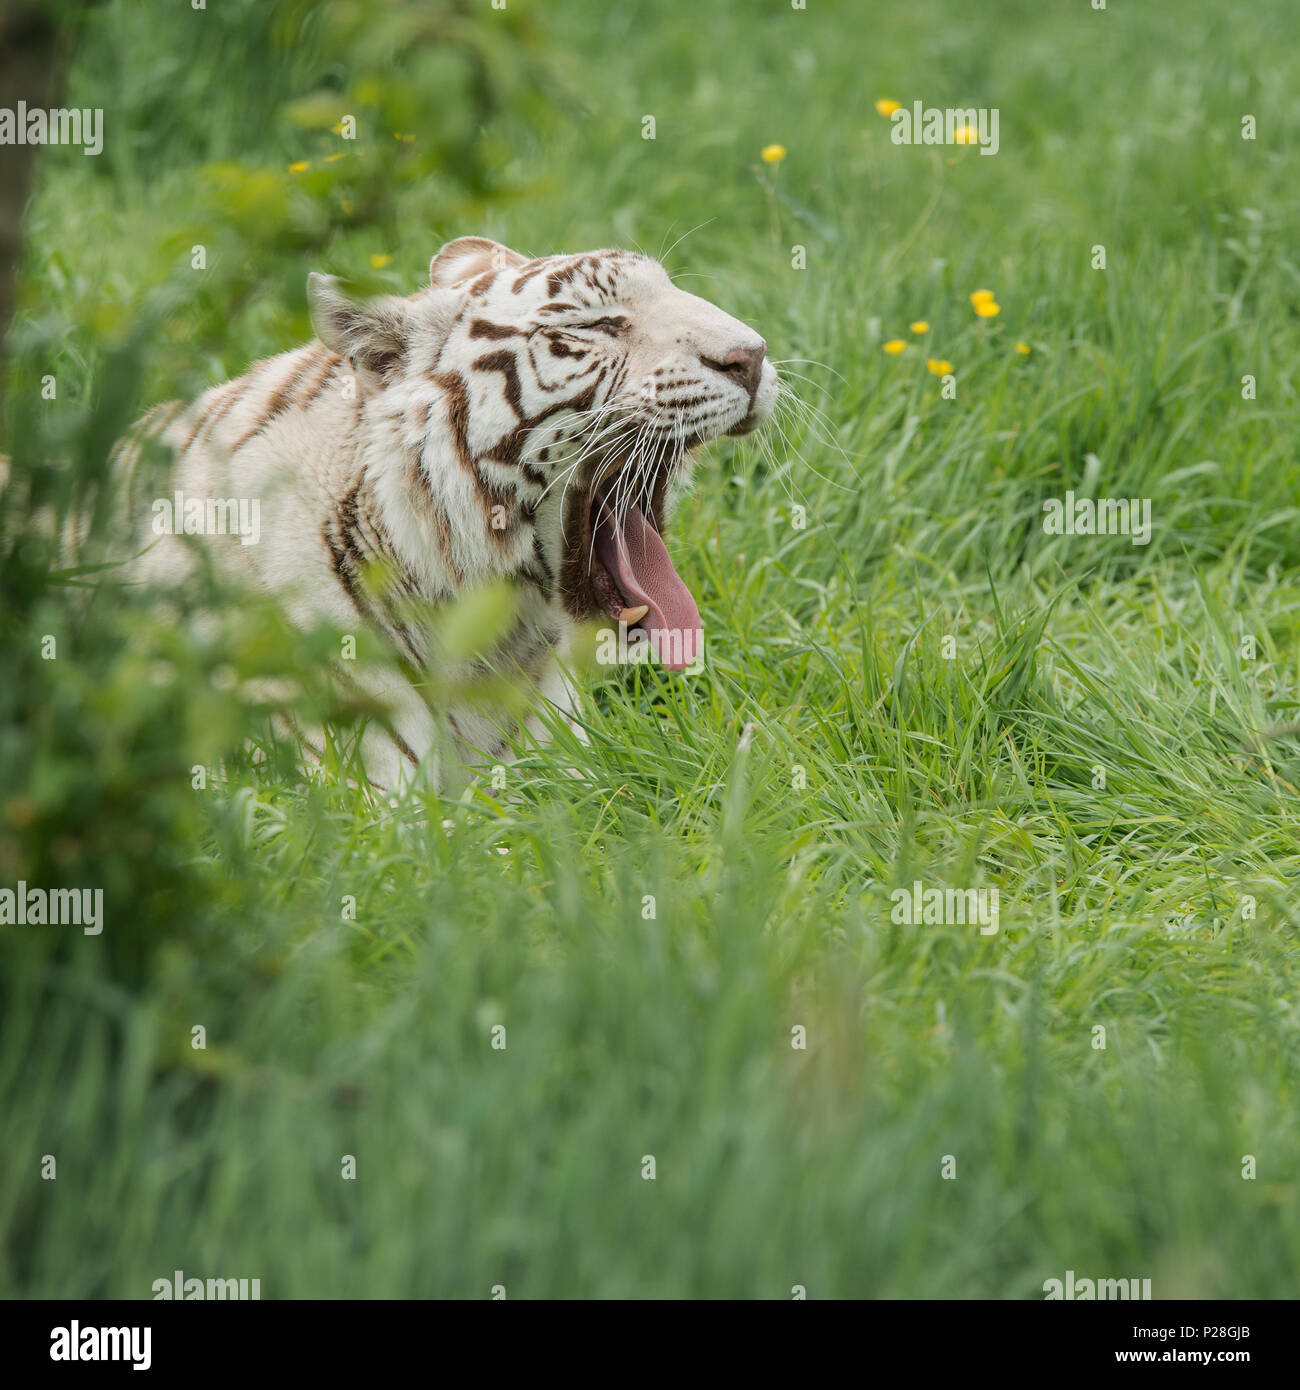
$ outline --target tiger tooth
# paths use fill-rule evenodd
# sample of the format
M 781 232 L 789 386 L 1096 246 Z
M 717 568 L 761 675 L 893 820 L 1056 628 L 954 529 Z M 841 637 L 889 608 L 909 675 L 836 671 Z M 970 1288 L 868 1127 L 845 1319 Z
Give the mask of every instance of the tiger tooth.
M 635 607 L 622 609 L 619 615 L 619 621 L 630 625 L 639 621 L 649 612 L 648 604 L 643 604 Z

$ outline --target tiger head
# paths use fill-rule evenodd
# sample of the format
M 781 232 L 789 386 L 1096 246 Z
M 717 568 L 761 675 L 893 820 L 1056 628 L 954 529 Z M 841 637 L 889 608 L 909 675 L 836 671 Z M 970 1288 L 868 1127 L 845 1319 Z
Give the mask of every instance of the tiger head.
M 382 396 L 419 463 L 413 507 L 443 506 L 463 573 L 482 572 L 470 562 L 475 548 L 494 557 L 496 573 L 523 575 L 547 589 L 574 622 L 603 617 L 643 626 L 665 665 L 689 666 L 700 643 L 700 613 L 662 541 L 665 519 L 677 490 L 690 478 L 692 450 L 710 438 L 748 434 L 770 417 L 778 394 L 777 376 L 759 334 L 706 301 L 677 288 L 657 260 L 613 249 L 530 259 L 484 238 L 464 237 L 444 245 L 430 263 L 430 286 L 405 300 L 390 297 L 362 305 L 343 297 L 331 277 L 313 276 L 308 284 L 315 325 L 324 341 L 352 359 L 358 377 Z

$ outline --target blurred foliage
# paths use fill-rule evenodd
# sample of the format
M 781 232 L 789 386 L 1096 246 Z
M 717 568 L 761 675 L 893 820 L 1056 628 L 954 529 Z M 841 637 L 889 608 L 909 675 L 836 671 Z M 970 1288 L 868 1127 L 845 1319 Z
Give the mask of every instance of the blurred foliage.
M 530 0 L 515 0 L 502 12 L 473 0 L 381 0 L 377 3 L 233 0 L 204 9 L 109 4 L 79 16 L 67 101 L 105 111 L 104 153 L 59 174 L 113 186 L 122 205 L 142 197 L 151 208 L 149 239 L 109 240 L 105 263 L 71 264 L 57 245 L 28 246 L 23 347 L 45 361 L 60 347 L 74 376 L 83 367 L 77 356 L 121 341 L 138 321 L 150 292 L 166 299 L 159 328 L 176 351 L 152 356 L 144 385 L 150 399 L 193 391 L 244 366 L 248 342 L 285 346 L 308 335 L 303 285 L 309 268 L 334 268 L 355 278 L 358 266 L 391 264 L 403 227 L 426 227 L 428 242 L 414 250 L 418 264 L 496 204 L 526 192 L 526 184 L 506 173 L 508 150 L 491 122 L 502 109 L 543 129 L 561 92 Z M 76 304 L 72 322 L 49 316 L 45 306 L 57 300 Z
M 328 637 L 293 632 L 273 610 L 223 604 L 220 623 L 192 624 L 187 615 L 217 607 L 210 576 L 171 596 L 162 620 L 109 568 L 71 565 L 57 539 L 71 519 L 93 516 L 97 535 L 108 527 L 113 503 L 107 468 L 111 448 L 144 406 L 161 397 L 190 394 L 247 364 L 247 343 L 271 334 L 270 351 L 308 337 L 303 289 L 308 268 L 354 265 L 397 245 L 399 225 L 428 227 L 423 260 L 467 218 L 520 190 L 502 175 L 501 149 L 486 127 L 503 105 L 544 123 L 555 95 L 532 5 L 516 0 L 503 13 L 471 0 L 384 0 L 378 4 L 235 0 L 211 5 L 68 7 L 68 102 L 105 109 L 105 149 L 98 159 L 46 164 L 65 179 L 98 181 L 148 198 L 153 208 L 151 244 L 107 248 L 131 261 L 105 284 L 38 237 L 30 247 L 7 375 L 4 452 L 13 452 L 12 485 L 0 492 L 0 788 L 0 881 L 103 886 L 109 919 L 132 928 L 106 932 L 76 959 L 106 954 L 114 968 L 138 979 L 160 939 L 197 942 L 236 913 L 247 923 L 265 908 L 241 901 L 240 884 L 194 852 L 207 832 L 191 770 L 241 762 L 251 738 L 279 777 L 294 777 L 293 749 L 272 734 L 266 688 L 278 689 L 300 717 L 333 719 L 344 730 L 375 709 L 324 687 Z M 36 952 L 67 952 L 69 935 L 32 933 L 11 943 Z

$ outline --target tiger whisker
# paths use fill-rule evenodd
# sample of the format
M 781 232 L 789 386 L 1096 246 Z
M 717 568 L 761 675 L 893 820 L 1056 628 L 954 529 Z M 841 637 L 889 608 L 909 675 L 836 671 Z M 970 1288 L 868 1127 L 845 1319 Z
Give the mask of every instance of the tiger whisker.
M 844 384 L 848 384 L 845 378 L 828 364 L 816 359 L 795 358 L 787 359 L 771 359 L 774 367 L 779 367 L 791 364 L 811 365 L 820 367 L 834 375 Z

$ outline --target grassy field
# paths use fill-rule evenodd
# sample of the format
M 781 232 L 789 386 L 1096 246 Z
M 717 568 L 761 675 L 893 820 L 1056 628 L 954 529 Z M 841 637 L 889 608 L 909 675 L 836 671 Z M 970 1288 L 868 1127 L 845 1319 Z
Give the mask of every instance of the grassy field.
M 479 232 L 533 254 L 618 244 L 664 254 L 681 283 L 757 326 L 803 400 L 768 438 L 711 445 L 673 544 L 709 632 L 704 673 L 590 672 L 590 748 L 523 749 L 505 784 L 390 806 L 349 785 L 340 765 L 316 783 L 239 758 L 259 627 L 203 642 L 105 587 L 72 603 L 6 510 L 0 880 L 104 885 L 108 926 L 96 939 L 0 926 L 0 1294 L 144 1297 L 170 1273 L 258 1278 L 265 1297 L 746 1297 L 1040 1298 L 1050 1277 L 1151 1278 L 1155 1298 L 1300 1295 L 1300 725 L 1300 461 L 1297 456 L 1299 53 L 1282 45 L 1287 3 L 938 4 L 726 3 L 510 3 L 506 18 L 466 5 L 494 95 L 465 130 L 466 80 L 399 34 L 346 47 L 299 6 L 228 18 L 156 17 L 109 4 L 79 39 L 68 99 L 107 110 L 104 158 L 49 151 L 31 210 L 6 422 L 16 460 L 64 453 L 90 477 L 117 429 L 157 398 L 195 391 L 308 338 L 303 281 L 320 268 L 409 292 L 444 239 Z M 346 189 L 309 101 L 323 71 L 374 81 L 397 48 L 417 51 Z M 999 109 L 1000 150 L 893 145 L 881 101 Z M 1149 500 L 1151 537 L 1046 534 L 1043 503 L 1067 495 Z M 891 889 L 998 889 L 1000 928 L 895 922 Z M 184 67 L 177 25 L 227 26 Z M 33 404 L 44 371 L 60 380 L 59 400 Z M 209 270 L 190 274 L 191 244 L 211 247 Z M 1001 308 L 982 319 L 969 297 L 982 288 Z

